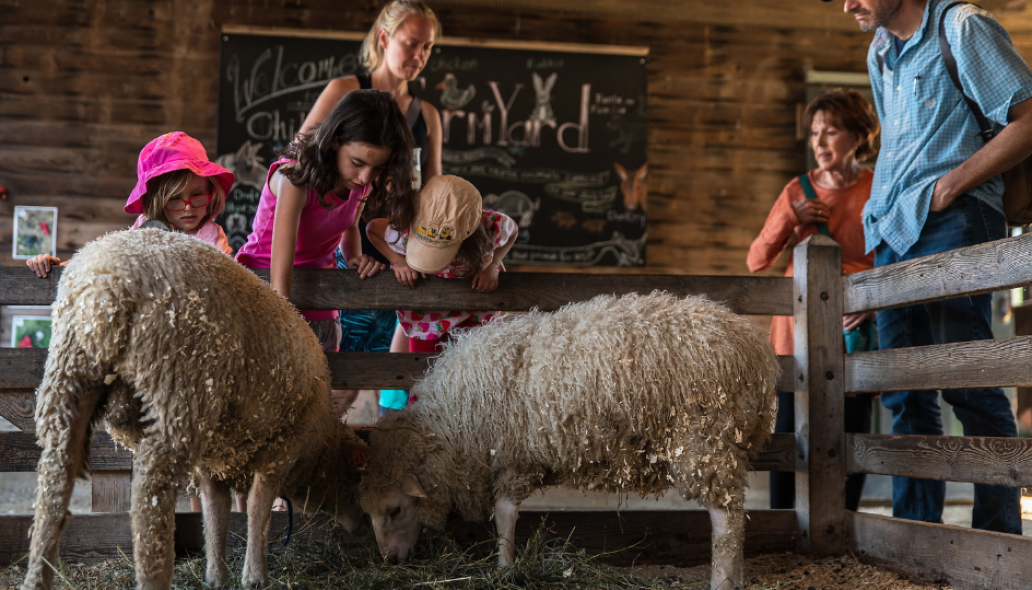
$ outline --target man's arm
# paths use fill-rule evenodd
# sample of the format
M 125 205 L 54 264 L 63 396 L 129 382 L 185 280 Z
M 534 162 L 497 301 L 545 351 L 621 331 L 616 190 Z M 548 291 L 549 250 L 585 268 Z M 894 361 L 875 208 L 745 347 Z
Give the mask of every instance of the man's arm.
M 994 138 L 962 164 L 940 178 L 934 188 L 930 210 L 939 211 L 949 206 L 956 198 L 993 177 L 1011 168 L 1032 154 L 1032 98 L 1014 105 L 1008 111 L 1008 123 Z

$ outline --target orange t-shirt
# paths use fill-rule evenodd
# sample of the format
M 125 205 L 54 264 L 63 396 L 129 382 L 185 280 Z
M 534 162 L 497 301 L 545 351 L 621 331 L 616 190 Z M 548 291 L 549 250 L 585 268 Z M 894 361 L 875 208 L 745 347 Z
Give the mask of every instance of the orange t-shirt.
M 807 173 L 818 199 L 829 206 L 830 217 L 827 223 L 832 238 L 840 244 L 842 249 L 842 271 L 846 274 L 873 268 L 874 258 L 872 253 L 866 253 L 862 221 L 862 212 L 870 195 L 873 173 L 869 168 L 862 168 L 859 180 L 851 186 L 840 189 L 831 189 L 818 186 L 814 179 L 814 170 Z M 750 246 L 747 261 L 750 272 L 758 272 L 771 267 L 794 235 L 797 242 L 819 232 L 815 224 L 800 225 L 798 217 L 792 207 L 792 203 L 806 198 L 798 178 L 794 178 L 784 189 L 773 206 L 761 232 Z M 775 316 L 771 328 L 771 342 L 779 355 L 790 355 L 794 353 L 794 339 L 793 318 L 788 316 Z M 793 276 L 793 265 L 790 258 L 785 276 Z

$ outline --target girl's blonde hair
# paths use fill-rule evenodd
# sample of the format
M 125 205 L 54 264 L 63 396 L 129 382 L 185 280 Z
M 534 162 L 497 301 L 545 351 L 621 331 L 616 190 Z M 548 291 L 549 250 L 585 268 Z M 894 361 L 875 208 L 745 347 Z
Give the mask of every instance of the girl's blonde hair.
M 441 25 L 433 11 L 424 3 L 420 0 L 392 0 L 382 9 L 373 25 L 363 41 L 360 51 L 359 58 L 369 73 L 373 71 L 380 65 L 383 58 L 383 49 L 378 42 L 378 35 L 380 30 L 384 30 L 391 38 L 407 17 L 414 15 L 425 18 L 433 24 L 436 39 L 442 35 Z
M 180 197 L 195 173 L 187 169 L 180 169 L 153 178 L 147 182 L 147 190 L 142 197 L 143 212 L 147 219 L 160 221 L 167 225 L 171 225 L 164 209 L 170 200 Z M 213 190 L 213 196 L 207 207 L 205 216 L 199 227 L 214 219 L 224 211 L 226 202 L 226 195 L 219 183 L 208 177 L 203 178 L 207 178 Z

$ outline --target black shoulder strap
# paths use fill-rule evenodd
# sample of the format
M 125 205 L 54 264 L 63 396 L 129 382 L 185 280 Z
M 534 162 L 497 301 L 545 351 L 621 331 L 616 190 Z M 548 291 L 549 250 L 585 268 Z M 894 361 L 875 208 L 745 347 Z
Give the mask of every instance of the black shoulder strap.
M 406 114 L 406 120 L 410 129 L 414 128 L 418 118 L 421 113 L 421 100 L 419 97 L 413 96 L 410 106 Z
M 965 2 L 957 1 L 949 4 L 940 15 L 938 30 L 938 40 L 941 54 L 948 73 L 954 85 L 961 93 L 970 110 L 975 118 L 981 131 L 979 134 L 985 143 L 994 137 L 995 133 L 991 125 L 976 102 L 966 95 L 959 77 L 958 67 L 946 35 L 945 20 L 950 9 Z
M 356 78 L 359 83 L 361 89 L 371 89 L 371 76 L 367 74 L 356 74 Z
M 801 174 L 798 178 L 807 199 L 812 200 L 817 200 L 817 196 L 808 176 L 808 174 Z M 820 234 L 831 237 L 830 231 L 826 223 L 815 223 Z

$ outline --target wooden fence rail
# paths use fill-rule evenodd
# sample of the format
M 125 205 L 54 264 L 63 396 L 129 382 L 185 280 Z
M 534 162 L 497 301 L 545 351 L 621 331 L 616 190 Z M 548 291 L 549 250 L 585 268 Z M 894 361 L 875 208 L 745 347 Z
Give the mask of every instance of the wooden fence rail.
M 291 299 L 298 307 L 312 309 L 493 309 L 507 311 L 550 310 L 603 293 L 618 294 L 664 290 L 680 295 L 703 294 L 724 302 L 736 312 L 759 315 L 792 314 L 792 279 L 764 277 L 631 276 L 514 273 L 502 275 L 498 292 L 478 295 L 461 282 L 429 278 L 413 290 L 401 288 L 389 272 L 361 281 L 350 271 L 297 270 Z M 522 512 L 521 527 L 538 527 L 544 518 L 559 535 L 573 534 L 576 545 L 594 553 L 604 553 L 612 563 L 684 561 L 703 562 L 709 553 L 709 520 L 702 511 L 622 511 L 615 513 L 594 511 Z M 97 433 L 91 447 L 94 512 L 114 511 L 109 514 L 76 515 L 62 541 L 61 555 L 70 560 L 92 561 L 130 553 L 127 507 L 132 454 L 115 446 L 106 433 Z M 34 471 L 39 454 L 33 433 L 34 389 L 42 378 L 46 356 L 45 350 L 0 349 L 0 414 L 24 431 L 0 434 L 0 472 Z M 327 353 L 334 387 L 352 389 L 408 388 L 432 364 L 433 357 L 423 353 Z M 0 267 L 0 304 L 49 304 L 54 300 L 62 268 L 43 280 L 21 267 Z M 746 544 L 749 555 L 794 548 L 796 515 L 789 510 L 753 515 L 748 523 Z M 795 436 L 779 433 L 751 464 L 754 470 L 797 471 L 800 461 Z M 7 563 L 25 556 L 29 516 L 0 517 L 0 562 Z M 202 546 L 198 514 L 177 514 L 177 551 L 198 551 Z M 468 539 L 487 538 L 490 532 L 481 522 L 454 526 L 452 532 Z M 796 359 L 781 356 L 782 389 L 792 389 Z M 234 515 L 233 530 L 242 533 L 245 524 L 241 516 Z M 267 271 L 256 272 L 267 279 Z
M 840 248 L 824 236 L 812 236 L 795 249 L 795 277 L 692 277 L 534 274 L 503 274 L 498 292 L 477 295 L 457 281 L 427 280 L 415 290 L 402 289 L 388 273 L 363 281 L 346 271 L 297 271 L 292 298 L 298 307 L 310 309 L 446 309 L 549 310 L 602 293 L 648 292 L 656 288 L 682 295 L 697 293 L 725 302 L 737 313 L 796 316 L 796 355 L 779 359 L 784 373 L 778 389 L 796 392 L 796 434 L 776 436 L 753 467 L 797 472 L 797 506 L 795 511 L 754 511 L 747 526 L 746 550 L 792 548 L 815 554 L 853 552 L 923 578 L 947 579 L 957 588 L 1023 589 L 1032 577 L 1032 540 L 1021 537 L 851 513 L 844 510 L 844 478 L 847 473 L 875 473 L 1009 486 L 1032 485 L 1032 442 L 1011 439 L 843 434 L 843 400 L 848 393 L 1032 384 L 1032 338 L 1027 337 L 844 355 L 840 316 L 1032 284 L 1032 235 L 976 246 L 841 277 Z M 618 513 L 554 513 L 548 517 L 563 522 L 557 530 L 589 530 L 582 543 L 612 551 L 615 531 L 648 534 L 653 546 L 634 558 L 675 561 L 686 553 L 696 560 L 708 553 L 708 524 L 703 513 L 648 514 L 625 510 Z M 338 353 L 328 355 L 336 387 L 385 388 L 407 387 L 427 368 L 433 357 L 411 354 Z M 0 414 L 31 431 L 32 389 L 41 378 L 45 352 L 0 350 Z M 25 268 L 0 267 L 0 304 L 47 304 L 55 298 L 57 277 L 40 281 Z M 38 452 L 29 433 L 0 435 L 0 471 L 29 470 Z M 102 436 L 94 443 L 95 475 L 125 473 L 128 457 Z M 0 531 L 25 531 L 27 517 L 0 517 Z M 0 548 L 0 560 L 24 550 L 23 540 L 15 548 Z M 177 515 L 187 529 L 195 525 L 197 515 Z M 125 515 L 96 515 L 116 519 L 125 529 Z M 687 524 L 699 529 L 686 535 Z

